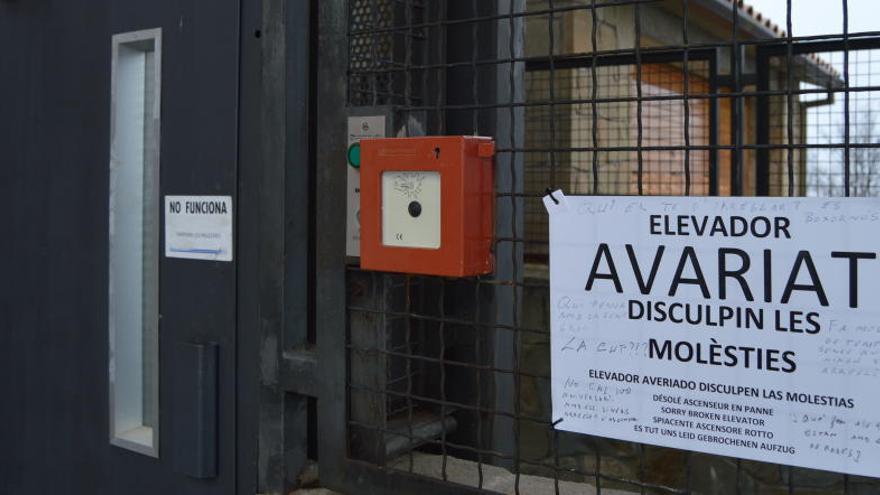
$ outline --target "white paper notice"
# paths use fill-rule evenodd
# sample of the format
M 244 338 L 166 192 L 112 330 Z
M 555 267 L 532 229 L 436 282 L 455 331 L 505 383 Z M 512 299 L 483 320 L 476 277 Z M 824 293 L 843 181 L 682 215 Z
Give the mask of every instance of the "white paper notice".
M 550 218 L 550 248 L 553 416 L 558 429 L 669 447 L 868 476 L 880 476 L 880 261 L 880 199 L 621 197 L 566 197 L 558 190 L 544 199 Z
M 232 249 L 233 241 L 232 233 L 233 215 L 231 196 L 165 196 L 165 256 L 171 258 L 180 258 L 219 261 L 232 261 L 233 257 Z

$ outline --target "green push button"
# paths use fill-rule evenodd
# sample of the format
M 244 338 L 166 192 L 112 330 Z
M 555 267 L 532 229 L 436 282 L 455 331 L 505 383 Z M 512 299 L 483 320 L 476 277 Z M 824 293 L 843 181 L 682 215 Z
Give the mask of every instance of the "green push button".
M 347 157 L 348 164 L 354 168 L 359 169 L 361 164 L 361 157 L 360 144 L 359 142 L 355 142 L 348 148 Z

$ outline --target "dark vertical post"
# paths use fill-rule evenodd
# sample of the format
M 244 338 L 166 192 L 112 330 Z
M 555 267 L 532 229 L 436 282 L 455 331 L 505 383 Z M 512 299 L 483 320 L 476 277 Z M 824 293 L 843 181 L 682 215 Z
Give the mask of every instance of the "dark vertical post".
M 745 99 L 741 96 L 735 96 L 732 105 L 732 123 L 731 127 L 733 148 L 731 154 L 732 159 L 731 170 L 732 175 L 731 192 L 731 196 L 742 196 L 744 189 L 744 152 L 743 148 L 744 140 L 743 133 L 745 109 Z M 738 47 L 736 57 L 739 61 L 735 66 L 736 73 L 733 78 L 734 82 L 733 92 L 740 95 L 743 90 L 743 85 L 741 81 L 742 61 L 742 47 Z
M 516 60 L 524 56 L 523 20 L 518 14 L 525 11 L 525 0 L 499 0 L 492 3 L 479 3 L 479 15 L 500 17 L 479 27 L 479 45 L 469 44 L 471 25 L 450 25 L 448 53 L 457 60 L 482 59 L 500 62 L 479 68 L 479 80 L 474 81 L 477 72 L 469 67 L 448 80 L 448 96 L 451 102 L 461 99 L 463 104 L 472 103 L 476 105 L 499 104 L 491 109 L 477 111 L 477 123 L 481 135 L 493 136 L 500 151 L 495 158 L 496 191 L 499 195 L 496 204 L 496 238 L 515 239 L 495 243 L 496 272 L 493 279 L 507 283 L 484 284 L 476 280 L 479 321 L 486 325 L 481 331 L 479 364 L 515 372 L 515 346 L 519 346 L 517 331 L 521 294 L 517 285 L 522 283 L 523 265 L 523 244 L 517 240 L 524 238 L 523 161 L 524 125 L 524 108 L 518 104 L 525 101 L 524 62 Z M 486 372 L 484 380 L 478 380 L 479 394 L 483 407 L 505 413 L 489 416 L 473 434 L 482 436 L 476 440 L 482 449 L 499 451 L 512 456 L 517 447 L 513 433 L 516 421 L 513 417 L 516 409 L 515 373 Z M 474 115 L 469 112 L 447 112 L 447 129 L 452 135 L 473 133 Z M 467 19 L 475 16 L 472 7 L 456 2 L 450 2 L 449 19 Z M 493 458 L 491 463 L 511 467 L 513 463 L 508 459 Z M 476 88 L 477 101 L 469 101 Z M 462 51 L 477 50 L 476 55 Z
M 521 196 L 524 182 L 524 155 L 516 150 L 524 148 L 524 107 L 513 105 L 525 101 L 524 62 L 513 61 L 524 57 L 524 19 L 513 15 L 526 10 L 525 0 L 499 0 L 496 5 L 498 15 L 509 15 L 497 22 L 495 59 L 510 59 L 509 63 L 497 65 L 494 80 L 481 97 L 486 101 L 512 104 L 495 110 L 493 129 L 498 148 L 511 150 L 496 156 L 496 191 L 506 193 L 496 203 L 496 237 L 519 240 L 524 237 L 524 202 Z M 514 241 L 496 243 L 496 269 L 495 278 L 509 283 L 496 285 L 494 297 L 487 304 L 493 307 L 481 308 L 481 314 L 494 315 L 494 324 L 505 326 L 513 330 L 492 332 L 494 353 L 492 366 L 499 369 L 514 370 L 514 375 L 495 375 L 490 396 L 495 409 L 513 414 L 518 411 L 517 366 L 518 331 L 521 303 L 520 285 L 523 279 L 523 243 Z M 510 433 L 517 431 L 518 418 L 496 415 L 491 421 L 491 445 L 494 450 L 507 453 L 518 453 L 517 436 Z
M 259 354 L 260 384 L 258 443 L 258 489 L 262 492 L 281 492 L 287 489 L 285 462 L 284 407 L 284 394 L 279 381 L 284 349 L 283 326 L 284 242 L 284 203 L 286 127 L 285 109 L 288 95 L 286 91 L 286 66 L 285 11 L 290 4 L 282 0 L 264 0 L 260 27 L 261 55 L 261 131 L 262 173 L 259 181 L 261 212 L 258 220 L 259 260 L 257 290 L 259 294 L 259 326 L 247 326 L 260 333 L 261 338 Z
M 200 480 L 217 477 L 218 419 L 218 347 L 216 343 L 201 344 L 185 342 L 175 342 L 171 361 L 176 374 L 170 385 L 172 391 L 171 414 L 171 460 L 174 471 Z
M 719 175 L 718 158 L 719 154 L 718 145 L 719 121 L 719 106 L 718 61 L 719 55 L 717 49 L 709 58 L 709 91 L 711 98 L 709 101 L 709 163 L 710 171 L 709 196 L 717 196 L 719 193 Z
M 239 131 L 241 148 L 239 183 L 240 201 L 237 236 L 240 260 L 239 281 L 238 383 L 239 393 L 239 492 L 284 493 L 296 486 L 298 477 L 307 465 L 308 429 L 308 396 L 287 392 L 284 387 L 285 351 L 308 346 L 309 243 L 310 137 L 310 42 L 311 2 L 291 2 L 283 0 L 265 0 L 242 4 L 242 47 Z
M 288 351 L 295 353 L 293 358 L 314 359 L 306 350 L 310 348 L 309 325 L 313 320 L 310 308 L 310 285 L 312 281 L 311 223 L 314 196 L 311 185 L 313 166 L 312 91 L 313 13 L 314 1 L 293 1 L 283 1 L 282 23 L 283 49 L 283 82 L 280 91 L 284 95 L 282 137 L 284 155 L 283 164 L 283 214 L 276 235 L 283 232 L 282 257 L 279 261 L 283 269 L 283 282 L 281 300 L 283 314 L 279 352 L 283 368 L 288 368 L 290 361 Z M 276 400 L 280 399 L 283 410 L 282 461 L 286 492 L 298 485 L 298 479 L 308 466 L 309 424 L 309 397 L 302 393 L 303 387 L 296 391 L 276 391 Z M 278 292 L 278 287 L 272 287 L 272 291 Z
M 237 208 L 235 249 L 238 259 L 237 287 L 236 374 L 237 405 L 236 458 L 236 493 L 256 493 L 260 491 L 258 487 L 258 434 L 260 413 L 259 358 L 261 341 L 258 286 L 260 277 L 259 268 L 259 242 L 251 242 L 259 238 L 260 186 L 263 162 L 260 133 L 261 125 L 261 40 L 255 36 L 256 30 L 261 29 L 262 2 L 241 2 L 240 25 L 240 50 L 238 106 L 239 110 L 238 136 L 239 141 L 238 194 L 240 202 Z
M 743 99 L 740 95 L 742 90 L 741 75 L 743 68 L 743 47 L 738 41 L 740 14 L 740 8 L 738 2 L 732 2 L 731 6 L 732 14 L 732 37 L 730 51 L 731 62 L 730 67 L 734 93 L 732 106 L 731 117 L 732 142 L 733 146 L 731 154 L 732 158 L 731 174 L 732 174 L 731 192 L 732 196 L 741 196 L 743 189 L 743 152 L 742 147 L 743 108 L 744 110 Z
M 372 311 L 353 311 L 348 314 L 350 342 L 352 349 L 349 359 L 351 370 L 350 380 L 352 388 L 349 395 L 350 418 L 354 424 L 350 429 L 351 444 L 350 450 L 354 458 L 367 461 L 375 465 L 385 465 L 385 432 L 387 425 L 388 355 L 383 353 L 387 348 L 392 325 L 402 317 L 386 315 L 391 305 L 389 300 L 392 295 L 392 277 L 383 273 L 352 271 L 347 275 L 347 284 L 352 288 L 348 305 L 367 309 Z
M 843 67 L 844 89 L 844 192 L 846 197 L 849 197 L 851 193 L 851 168 L 850 127 L 850 59 L 849 46 L 850 42 L 849 37 L 848 0 L 842 0 L 843 26 Z
M 757 133 L 756 168 L 756 196 L 769 196 L 770 151 L 768 147 L 769 143 L 769 109 L 770 99 L 767 93 L 769 89 L 769 56 L 760 46 L 757 51 L 756 61 L 757 73 L 757 91 L 759 95 L 757 99 L 756 126 Z
M 322 479 L 340 483 L 348 477 L 346 471 L 347 447 L 346 371 L 345 256 L 345 232 L 346 210 L 338 207 L 340 199 L 346 198 L 346 175 L 333 165 L 343 164 L 346 150 L 346 106 L 339 103 L 346 101 L 348 48 L 347 39 L 347 2 L 343 0 L 322 0 L 317 3 L 317 50 L 323 59 L 317 66 L 315 126 L 318 130 L 315 152 L 316 158 L 314 186 L 317 193 L 314 199 L 314 292 L 315 324 L 316 339 L 321 372 L 317 375 L 318 389 L 317 416 L 319 471 Z

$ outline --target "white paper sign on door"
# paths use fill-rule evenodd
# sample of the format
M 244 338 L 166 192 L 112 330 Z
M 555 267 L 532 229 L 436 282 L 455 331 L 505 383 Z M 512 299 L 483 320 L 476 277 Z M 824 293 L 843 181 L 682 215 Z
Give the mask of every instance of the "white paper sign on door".
M 566 197 L 558 191 L 544 199 L 550 218 L 550 264 L 552 347 L 552 406 L 558 429 L 695 451 L 868 476 L 880 475 L 880 199 L 624 197 Z
M 165 256 L 169 258 L 179 258 L 218 261 L 232 261 L 233 257 L 232 248 L 233 244 L 232 229 L 233 219 L 232 200 L 231 196 L 165 196 Z

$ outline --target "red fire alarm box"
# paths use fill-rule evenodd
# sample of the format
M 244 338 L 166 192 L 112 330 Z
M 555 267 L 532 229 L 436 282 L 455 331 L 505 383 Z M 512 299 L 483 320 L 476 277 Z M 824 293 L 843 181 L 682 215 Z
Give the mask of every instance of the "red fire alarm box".
M 491 138 L 471 136 L 441 136 L 435 137 L 368 139 L 361 141 L 361 200 L 360 211 L 361 233 L 361 268 L 369 270 L 460 277 L 490 273 L 495 268 L 491 251 L 494 232 L 494 142 Z

